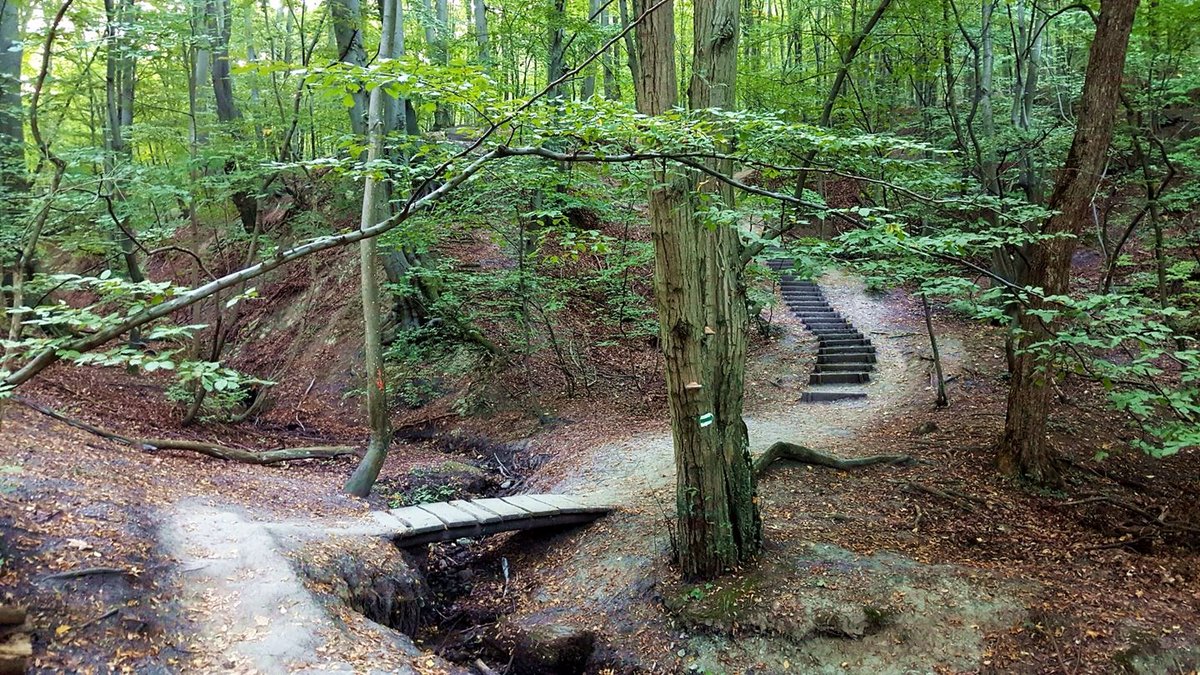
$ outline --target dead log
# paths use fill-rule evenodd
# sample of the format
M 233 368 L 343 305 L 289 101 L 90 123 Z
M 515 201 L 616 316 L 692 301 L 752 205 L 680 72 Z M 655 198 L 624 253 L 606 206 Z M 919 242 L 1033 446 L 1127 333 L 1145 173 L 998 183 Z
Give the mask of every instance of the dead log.
M 0 605 L 0 627 L 5 629 L 0 635 L 0 675 L 19 675 L 25 672 L 28 664 L 28 660 L 32 655 L 32 643 L 28 632 L 29 628 L 26 623 L 27 613 L 24 608 L 5 605 Z
M 32 654 L 32 644 L 30 636 L 26 633 L 11 636 L 0 644 L 0 675 L 20 675 L 26 672 L 28 661 Z
M 0 605 L 0 625 L 19 625 L 25 622 L 27 613 L 25 608 L 7 605 Z
M 208 442 L 170 439 L 157 439 L 128 437 L 70 417 L 58 411 L 21 397 L 13 396 L 14 400 L 31 409 L 89 433 L 146 451 L 169 450 L 182 450 L 226 460 L 258 465 L 266 465 L 289 461 L 309 459 L 323 459 L 358 454 L 358 449 L 352 446 L 320 446 L 280 449 L 264 451 L 252 451 L 224 446 Z
M 877 464 L 904 465 L 915 463 L 915 459 L 907 455 L 878 455 L 846 459 L 842 459 L 818 452 L 807 447 L 785 442 L 777 442 L 772 445 L 754 461 L 753 468 L 755 475 L 760 475 L 777 460 L 786 460 L 809 465 L 819 466 L 841 470 L 848 470 Z

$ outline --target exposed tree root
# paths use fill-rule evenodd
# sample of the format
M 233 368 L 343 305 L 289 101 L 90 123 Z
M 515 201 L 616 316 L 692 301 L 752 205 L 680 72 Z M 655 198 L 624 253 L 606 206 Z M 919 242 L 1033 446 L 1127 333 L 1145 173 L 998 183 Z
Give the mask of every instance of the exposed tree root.
M 223 446 L 209 442 L 169 439 L 134 438 L 125 436 L 70 417 L 58 411 L 21 397 L 14 396 L 13 400 L 33 410 L 95 435 L 147 451 L 166 450 L 179 450 L 193 452 L 220 459 L 258 465 L 265 465 L 298 460 L 331 458 L 358 454 L 358 449 L 352 446 L 321 446 L 278 449 L 258 452 Z
M 916 463 L 915 459 L 907 455 L 878 455 L 846 459 L 841 459 L 821 453 L 806 447 L 786 442 L 776 442 L 764 452 L 754 461 L 753 468 L 755 475 L 760 475 L 777 460 L 787 460 L 810 465 L 821 466 L 841 470 L 847 470 L 876 464 L 905 465 Z

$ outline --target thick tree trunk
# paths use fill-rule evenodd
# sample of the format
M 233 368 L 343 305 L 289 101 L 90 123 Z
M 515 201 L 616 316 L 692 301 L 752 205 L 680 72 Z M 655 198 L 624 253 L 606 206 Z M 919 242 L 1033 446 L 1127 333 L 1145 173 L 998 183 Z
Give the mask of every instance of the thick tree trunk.
M 366 55 L 362 27 L 362 10 L 359 0 L 330 0 L 329 7 L 338 54 L 338 59 L 343 62 L 360 67 L 366 64 Z M 357 135 L 364 135 L 366 131 L 367 97 L 365 91 L 360 88 L 352 93 L 353 104 L 350 111 L 352 132 Z
M 736 230 L 728 228 L 709 229 L 695 219 L 691 200 L 696 177 L 662 163 L 655 172 L 649 199 L 655 255 L 655 292 L 666 371 L 677 475 L 676 547 L 680 567 L 687 577 L 711 578 L 749 559 L 760 549 L 761 527 L 756 504 L 746 428 L 741 416 L 744 377 L 746 308 Z M 736 53 L 737 1 L 723 0 L 720 5 L 705 0 L 697 5 L 697 67 L 705 81 L 692 83 L 693 103 L 731 104 Z M 667 1 L 636 26 L 641 69 L 635 81 L 640 112 L 653 115 L 662 114 L 675 106 L 678 89 L 674 48 L 673 3 Z
M 1061 235 L 1030 245 L 1027 286 L 1040 288 L 1047 297 L 1068 293 L 1072 258 L 1078 237 L 1089 221 L 1089 208 L 1101 176 L 1114 125 L 1114 111 L 1118 104 L 1128 42 L 1139 0 L 1104 0 L 1091 46 L 1073 142 L 1047 206 L 1055 212 L 1040 229 L 1043 235 Z M 998 454 L 999 470 L 1039 483 L 1056 484 L 1060 479 L 1057 463 L 1045 435 L 1051 392 L 1048 381 L 1053 375 L 1048 363 L 1030 351 L 1018 351 L 1009 391 L 1005 430 Z M 1052 335 L 1053 327 L 1027 311 L 1019 316 L 1019 348 L 1042 342 Z M 1046 308 L 1046 303 L 1035 297 L 1030 300 L 1030 309 Z

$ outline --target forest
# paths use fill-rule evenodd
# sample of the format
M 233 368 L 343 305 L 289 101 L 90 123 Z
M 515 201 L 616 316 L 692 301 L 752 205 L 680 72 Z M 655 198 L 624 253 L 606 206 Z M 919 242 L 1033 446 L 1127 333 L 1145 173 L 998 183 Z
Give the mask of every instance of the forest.
M 461 673 L 474 675 L 665 673 L 1200 673 L 1200 0 L 219 0 L 0 0 L 0 673 Z

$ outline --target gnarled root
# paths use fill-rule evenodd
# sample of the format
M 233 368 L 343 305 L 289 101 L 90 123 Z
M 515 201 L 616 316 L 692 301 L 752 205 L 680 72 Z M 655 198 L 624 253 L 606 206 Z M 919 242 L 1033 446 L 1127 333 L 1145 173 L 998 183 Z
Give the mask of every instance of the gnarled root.
M 787 460 L 810 465 L 821 466 L 841 470 L 847 470 L 876 464 L 905 465 L 916 463 L 915 459 L 907 455 L 878 455 L 846 459 L 841 459 L 821 453 L 806 447 L 786 442 L 777 442 L 772 445 L 754 461 L 753 468 L 755 475 L 760 475 L 775 462 L 779 460 Z

